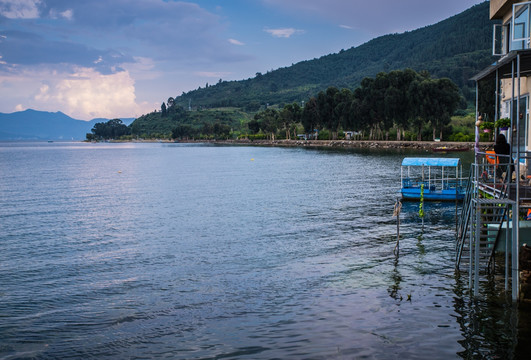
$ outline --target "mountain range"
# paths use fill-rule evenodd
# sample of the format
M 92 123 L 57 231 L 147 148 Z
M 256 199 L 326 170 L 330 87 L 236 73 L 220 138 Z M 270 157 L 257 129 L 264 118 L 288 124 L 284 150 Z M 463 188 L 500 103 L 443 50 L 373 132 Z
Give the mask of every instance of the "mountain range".
M 90 133 L 94 124 L 101 122 L 107 122 L 109 119 L 98 118 L 87 121 L 79 120 L 72 118 L 61 112 L 47 112 L 28 109 L 29 110 L 11 113 L 0 113 L 0 140 L 84 140 L 87 133 Z M 134 121 L 134 118 L 123 118 L 122 120 L 127 126 Z
M 489 19 L 489 2 L 485 1 L 438 23 L 415 30 L 397 34 L 391 34 L 378 37 L 358 46 L 314 59 L 301 62 L 262 74 L 257 72 L 255 77 L 237 81 L 223 81 L 181 94 L 173 99 L 175 104 L 188 109 L 190 103 L 193 108 L 230 107 L 238 107 L 252 111 L 261 105 L 282 104 L 305 101 L 330 86 L 354 90 L 365 77 L 373 77 L 379 72 L 410 68 L 418 72 L 427 71 L 435 78 L 448 77 L 461 88 L 463 96 L 471 103 L 474 99 L 474 86 L 468 81 L 471 77 L 493 62 L 492 51 L 492 23 Z

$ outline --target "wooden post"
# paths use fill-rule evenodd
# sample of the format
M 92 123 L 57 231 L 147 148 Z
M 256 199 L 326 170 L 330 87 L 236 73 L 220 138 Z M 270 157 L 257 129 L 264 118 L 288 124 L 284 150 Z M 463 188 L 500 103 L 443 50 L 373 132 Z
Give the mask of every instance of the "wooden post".
M 398 198 L 397 199 L 394 208 L 393 216 L 397 216 L 397 240 L 394 251 L 395 256 L 398 257 L 399 253 L 399 249 L 400 231 L 400 213 L 402 205 L 402 204 Z

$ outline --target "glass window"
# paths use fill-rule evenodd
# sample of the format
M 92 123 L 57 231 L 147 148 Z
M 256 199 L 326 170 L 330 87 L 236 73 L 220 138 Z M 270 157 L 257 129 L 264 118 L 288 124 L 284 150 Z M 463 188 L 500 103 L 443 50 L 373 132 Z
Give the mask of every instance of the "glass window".
M 513 13 L 512 36 L 511 50 L 516 50 L 525 49 L 529 48 L 530 22 L 530 2 L 513 4 Z
M 529 99 L 527 95 L 520 98 L 519 105 L 519 111 L 517 111 L 517 100 L 513 101 L 513 125 L 515 128 L 517 123 L 519 126 L 518 133 L 520 140 L 520 152 L 522 153 L 525 151 L 527 142 L 528 135 L 527 131 L 529 114 L 528 113 L 528 103 Z M 514 134 L 513 132 L 512 137 L 511 145 L 513 149 L 513 152 L 516 152 L 516 147 L 517 141 L 515 132 Z
M 494 24 L 493 29 L 493 56 L 501 56 L 506 54 L 510 51 L 509 47 L 510 41 L 510 34 L 509 36 L 511 24 L 510 22 L 506 24 Z

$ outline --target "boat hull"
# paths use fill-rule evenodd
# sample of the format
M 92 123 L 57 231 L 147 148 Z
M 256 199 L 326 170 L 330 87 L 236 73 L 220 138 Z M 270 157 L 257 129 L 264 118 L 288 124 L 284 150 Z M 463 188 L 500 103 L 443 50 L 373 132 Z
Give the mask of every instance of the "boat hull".
M 464 191 L 460 191 L 453 189 L 447 190 L 424 190 L 423 197 L 425 201 L 462 201 L 465 195 Z M 401 190 L 402 198 L 405 200 L 420 200 L 420 189 L 416 188 L 404 188 Z

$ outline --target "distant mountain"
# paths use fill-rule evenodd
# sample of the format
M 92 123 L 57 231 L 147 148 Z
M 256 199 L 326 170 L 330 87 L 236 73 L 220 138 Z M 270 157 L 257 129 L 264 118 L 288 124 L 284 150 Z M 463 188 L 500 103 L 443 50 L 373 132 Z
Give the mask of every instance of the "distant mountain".
M 97 122 L 107 122 L 109 119 L 99 118 L 88 121 L 74 119 L 61 112 L 46 112 L 29 109 L 28 110 L 6 114 L 7 113 L 0 113 L 0 140 L 83 140 Z M 133 122 L 135 118 L 123 118 L 122 121 L 127 125 Z
M 237 81 L 221 81 L 216 84 L 184 93 L 174 99 L 174 104 L 187 108 L 191 102 L 193 108 L 224 107 L 240 107 L 251 111 L 264 104 L 277 104 L 306 101 L 311 97 L 330 86 L 353 89 L 359 86 L 362 79 L 366 77 L 373 77 L 379 72 L 410 68 L 418 72 L 426 70 L 435 78 L 447 77 L 451 79 L 460 87 L 465 98 L 472 102 L 474 98 L 474 89 L 470 84 L 468 79 L 494 61 L 492 55 L 492 23 L 489 19 L 489 2 L 485 1 L 461 13 L 433 25 L 404 33 L 381 36 L 361 45 L 316 59 L 304 61 L 263 74 L 257 73 L 255 78 Z

